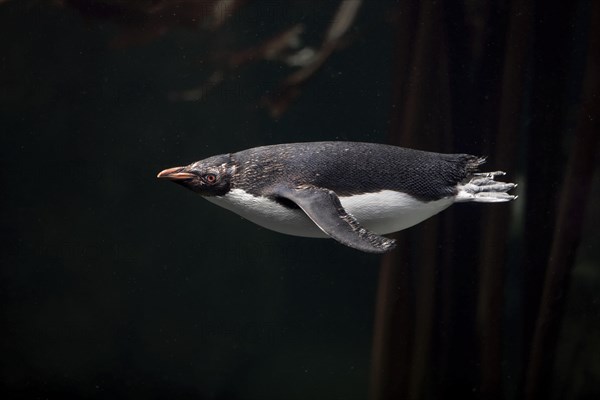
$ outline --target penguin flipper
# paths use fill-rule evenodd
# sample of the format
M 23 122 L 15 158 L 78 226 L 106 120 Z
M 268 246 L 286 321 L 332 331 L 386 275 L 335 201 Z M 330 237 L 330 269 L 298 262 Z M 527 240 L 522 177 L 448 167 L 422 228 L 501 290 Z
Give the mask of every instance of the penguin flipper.
M 345 245 L 365 252 L 376 253 L 383 253 L 392 250 L 396 245 L 394 240 L 376 234 L 362 227 L 358 221 L 344 209 L 336 193 L 327 189 L 309 186 L 295 188 L 281 187 L 274 192 L 275 196 L 286 199 L 293 202 L 300 207 L 311 220 L 326 234 L 337 241 Z

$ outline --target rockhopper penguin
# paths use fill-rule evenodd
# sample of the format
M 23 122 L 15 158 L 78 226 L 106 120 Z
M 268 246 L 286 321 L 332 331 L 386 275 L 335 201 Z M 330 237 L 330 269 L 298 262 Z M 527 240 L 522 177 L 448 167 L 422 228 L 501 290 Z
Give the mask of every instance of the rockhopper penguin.
M 480 157 L 463 154 L 444 154 L 421 151 L 382 144 L 350 142 L 314 142 L 273 145 L 253 148 L 235 153 L 215 156 L 185 166 L 165 169 L 157 177 L 171 180 L 199 194 L 208 200 L 268 229 L 287 234 L 308 237 L 330 237 L 345 245 L 367 252 L 382 253 L 395 248 L 395 241 L 380 235 L 406 229 L 440 212 L 455 202 L 504 202 L 513 200 L 517 197 L 506 193 L 516 184 L 494 181 L 505 172 L 478 173 L 478 168 L 485 160 Z

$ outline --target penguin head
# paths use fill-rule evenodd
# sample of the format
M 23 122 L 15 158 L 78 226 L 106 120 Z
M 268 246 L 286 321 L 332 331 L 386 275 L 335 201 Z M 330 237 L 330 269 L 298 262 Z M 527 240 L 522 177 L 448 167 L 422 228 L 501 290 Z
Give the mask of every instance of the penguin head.
M 192 163 L 186 166 L 169 168 L 162 171 L 157 175 L 158 178 L 171 180 L 203 196 L 221 196 L 226 194 L 230 188 L 233 169 L 229 155 L 221 155 L 212 157 Z

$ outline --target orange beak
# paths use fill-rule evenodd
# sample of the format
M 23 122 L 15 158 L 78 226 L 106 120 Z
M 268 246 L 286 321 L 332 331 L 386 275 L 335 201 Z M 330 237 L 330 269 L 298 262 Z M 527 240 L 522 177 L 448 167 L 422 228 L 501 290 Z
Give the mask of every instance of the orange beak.
M 162 171 L 157 175 L 157 178 L 173 180 L 174 181 L 183 180 L 193 178 L 197 175 L 187 172 L 183 171 L 186 167 L 172 167 L 174 168 L 169 168 Z

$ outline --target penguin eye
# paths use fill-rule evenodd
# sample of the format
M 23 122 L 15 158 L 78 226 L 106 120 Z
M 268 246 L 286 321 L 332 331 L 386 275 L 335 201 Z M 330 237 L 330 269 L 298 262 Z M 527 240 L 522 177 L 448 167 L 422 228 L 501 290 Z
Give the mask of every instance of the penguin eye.
M 204 177 L 205 181 L 210 184 L 212 184 L 216 182 L 217 178 L 215 174 L 206 174 Z

